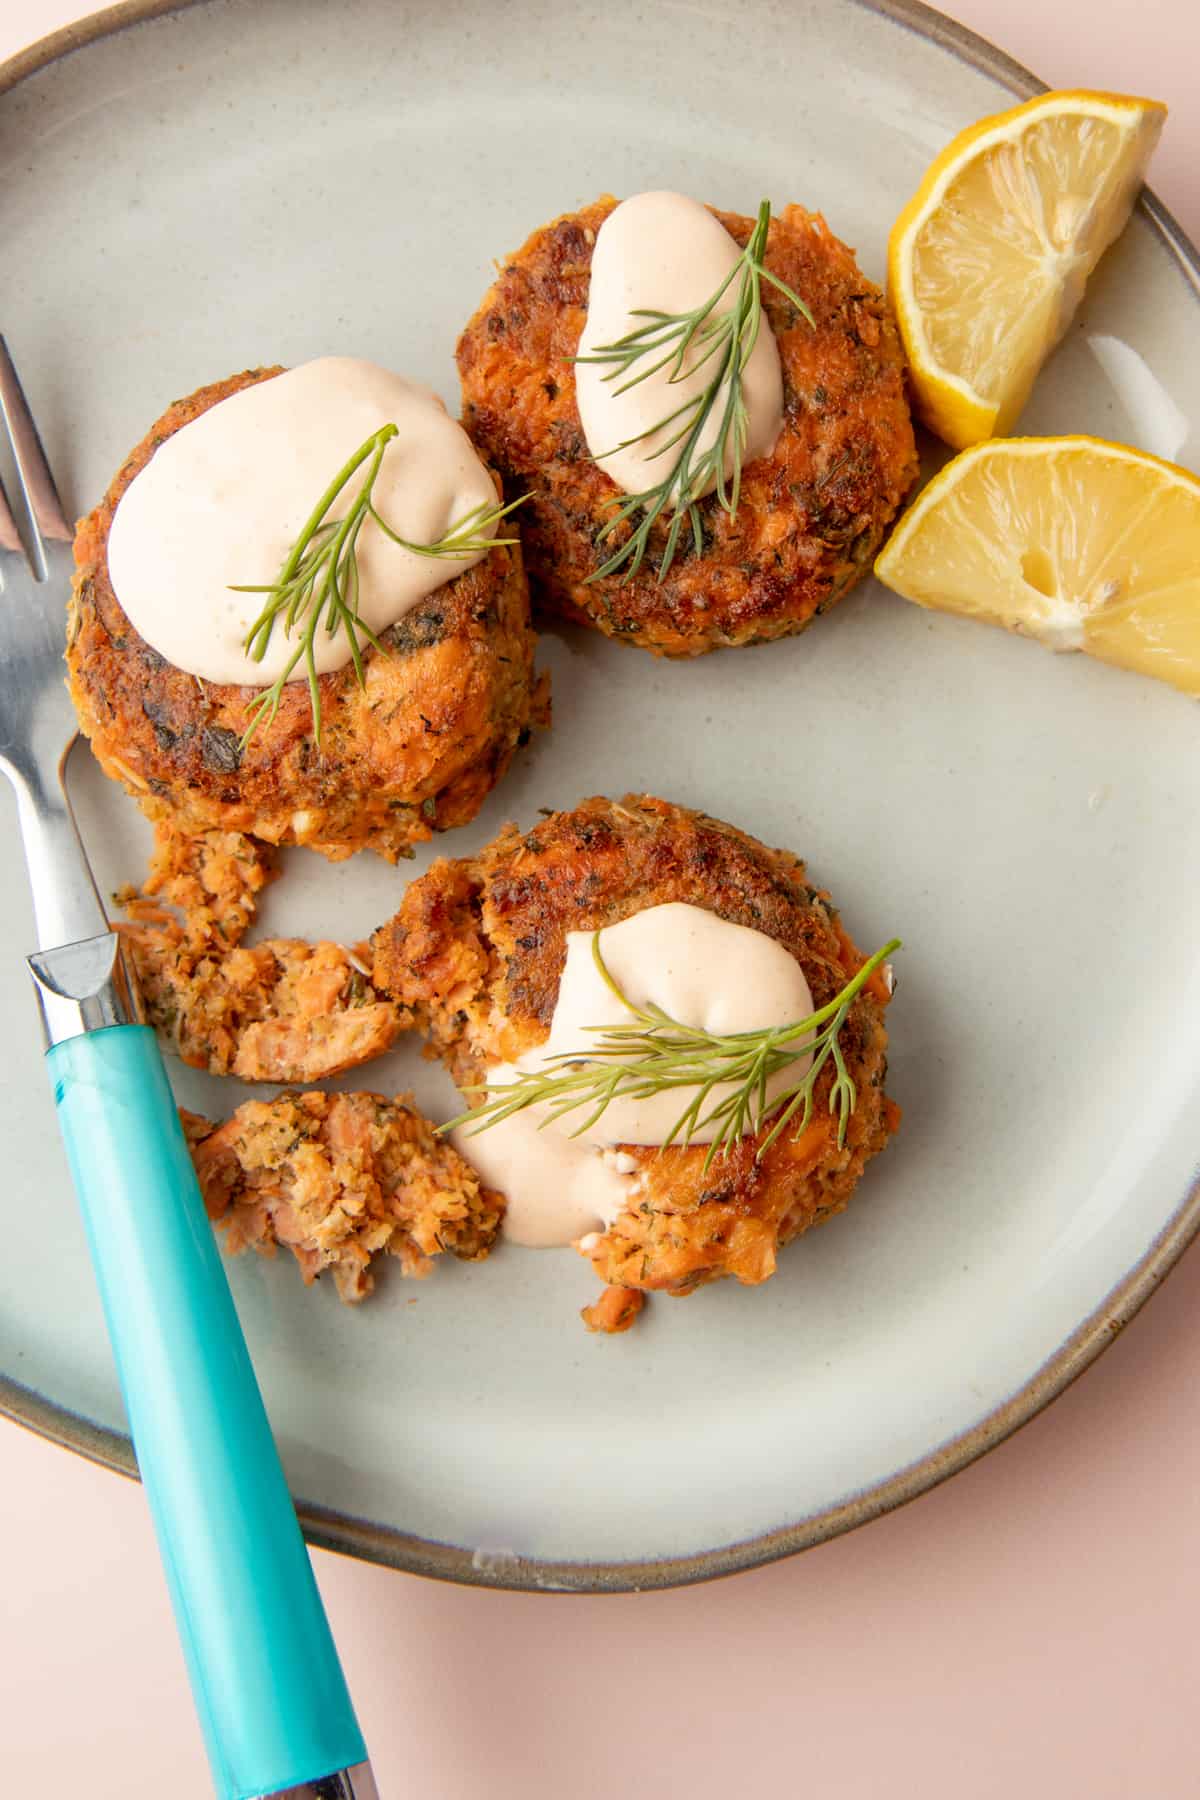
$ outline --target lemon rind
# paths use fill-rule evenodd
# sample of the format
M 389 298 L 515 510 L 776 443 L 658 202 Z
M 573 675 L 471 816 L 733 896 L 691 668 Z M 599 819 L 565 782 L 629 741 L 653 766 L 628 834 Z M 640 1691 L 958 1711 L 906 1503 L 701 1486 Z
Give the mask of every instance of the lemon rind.
M 1047 113 L 1073 112 L 1082 117 L 1104 118 L 1132 137 L 1150 115 L 1167 116 L 1163 103 L 1139 96 L 1113 94 L 1097 90 L 1054 90 L 964 128 L 934 159 L 917 190 L 895 221 L 889 240 L 888 263 L 890 297 L 903 335 L 919 398 L 938 432 L 950 422 L 941 416 L 939 401 L 951 394 L 980 416 L 995 422 L 1002 410 L 1002 402 L 990 399 L 936 359 L 925 331 L 923 315 L 912 290 L 910 249 L 926 219 L 940 206 L 950 185 L 966 164 L 1001 142 L 1011 142 Z M 970 448 L 949 437 L 957 448 Z

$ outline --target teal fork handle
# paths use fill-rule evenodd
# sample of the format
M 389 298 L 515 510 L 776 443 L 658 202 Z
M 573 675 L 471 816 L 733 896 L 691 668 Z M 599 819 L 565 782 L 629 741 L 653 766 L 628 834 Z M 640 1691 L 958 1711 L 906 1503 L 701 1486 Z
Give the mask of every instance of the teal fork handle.
M 147 1026 L 119 1025 L 72 1038 L 47 1051 L 60 1123 L 82 1211 L 144 1486 L 146 1490 L 218 1793 L 225 1800 L 272 1794 L 364 1762 L 366 1754 L 153 1032 Z

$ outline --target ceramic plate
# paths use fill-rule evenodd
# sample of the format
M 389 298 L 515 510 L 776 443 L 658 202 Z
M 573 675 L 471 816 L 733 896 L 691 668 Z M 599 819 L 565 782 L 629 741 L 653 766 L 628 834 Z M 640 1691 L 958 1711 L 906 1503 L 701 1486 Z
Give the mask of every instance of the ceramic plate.
M 836 895 L 858 943 L 903 936 L 890 1079 L 905 1125 L 844 1216 L 795 1246 L 762 1290 L 723 1286 L 653 1306 L 627 1337 L 590 1339 L 577 1319 L 596 1282 L 573 1253 L 511 1251 L 410 1284 L 385 1270 L 375 1299 L 351 1312 L 327 1284 L 305 1291 L 290 1260 L 241 1259 L 230 1276 L 294 1491 L 316 1542 L 454 1579 L 573 1590 L 666 1584 L 744 1567 L 810 1543 L 916 1493 L 996 1441 L 1067 1383 L 1145 1297 L 1194 1231 L 1200 1013 L 1197 713 L 1168 688 L 905 604 L 869 582 L 804 638 L 673 667 L 583 632 L 546 632 L 540 656 L 553 673 L 556 727 L 528 747 L 478 820 L 396 872 L 365 856 L 337 868 L 292 852 L 263 929 L 357 939 L 392 912 L 406 879 L 438 852 L 467 853 L 502 825 L 598 792 L 654 791 L 798 850 Z M 407 0 L 212 0 L 98 35 L 66 56 L 31 58 L 0 99 L 6 266 L 3 323 L 71 507 L 82 511 L 168 400 L 245 365 L 349 351 L 416 374 L 456 401 L 453 342 L 501 258 L 538 222 L 608 191 L 676 187 L 739 211 L 766 195 L 818 207 L 879 280 L 890 222 L 949 135 L 1035 85 L 981 44 L 924 10 L 812 0 L 562 6 L 558 0 Z M 0 797 L 4 1152 L 9 1249 L 0 1266 L 0 1360 L 8 1410 L 73 1447 L 129 1469 L 121 1405 L 44 1078 L 21 955 L 32 931 L 7 789 Z M 1025 429 L 1100 433 L 1196 464 L 1200 402 L 1195 264 L 1170 220 L 1144 202 L 1039 384 Z M 138 813 L 80 749 L 71 779 L 103 884 L 137 876 L 148 840 Z M 450 1103 L 449 1083 L 410 1046 L 356 1078 L 389 1091 L 411 1085 L 435 1116 Z M 179 1069 L 179 1095 L 198 1110 L 229 1109 L 245 1092 Z

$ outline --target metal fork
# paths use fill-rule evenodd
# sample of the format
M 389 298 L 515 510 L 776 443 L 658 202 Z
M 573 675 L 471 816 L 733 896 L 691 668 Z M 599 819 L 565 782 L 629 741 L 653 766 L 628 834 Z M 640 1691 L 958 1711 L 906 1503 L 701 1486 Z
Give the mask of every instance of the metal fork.
M 0 594 L 4 595 L 0 635 L 0 761 L 16 790 L 19 820 L 33 894 L 38 944 L 49 948 L 109 934 L 106 916 L 82 849 L 65 794 L 62 769 L 77 732 L 73 711 L 64 681 L 62 605 L 70 582 L 72 536 L 4 341 L 0 337 L 0 415 L 14 453 L 31 532 L 33 561 L 27 562 L 7 501 L 0 487 Z
M 127 1410 L 217 1788 L 223 1800 L 286 1795 L 289 1800 L 379 1800 L 152 1029 L 140 1022 L 135 986 L 98 894 L 66 795 L 62 773 L 77 727 L 64 683 L 63 642 L 71 563 L 71 532 L 4 340 L 0 337 L 0 416 L 13 456 L 32 543 L 28 559 L 0 488 L 0 764 L 14 785 L 34 904 L 38 949 L 28 960 L 37 985 L 58 1118 L 81 1207 Z

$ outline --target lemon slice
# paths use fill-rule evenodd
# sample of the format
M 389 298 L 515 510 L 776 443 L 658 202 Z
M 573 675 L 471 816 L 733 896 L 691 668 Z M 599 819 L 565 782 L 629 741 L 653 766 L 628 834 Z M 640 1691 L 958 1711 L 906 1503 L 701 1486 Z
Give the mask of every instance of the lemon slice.
M 1092 269 L 1126 224 L 1166 116 L 1166 107 L 1150 100 L 1095 92 L 1054 91 L 962 131 L 931 165 L 917 193 L 895 222 L 889 242 L 889 292 L 908 354 L 916 409 L 932 430 L 957 449 L 1012 429 L 1041 365 L 1070 323 Z
M 1200 697 L 1200 477 L 1138 450 L 1085 436 L 989 440 L 959 454 L 934 478 L 903 517 L 874 567 L 884 584 L 921 606 L 973 616 L 1034 636 L 1056 650 L 1083 650 L 1108 662 L 1165 680 Z

